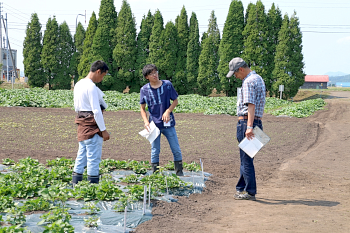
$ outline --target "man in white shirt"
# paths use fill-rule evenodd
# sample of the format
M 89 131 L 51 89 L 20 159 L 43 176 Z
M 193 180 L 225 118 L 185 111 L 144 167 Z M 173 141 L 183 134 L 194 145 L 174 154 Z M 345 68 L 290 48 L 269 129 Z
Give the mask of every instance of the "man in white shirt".
M 77 82 L 74 88 L 74 104 L 75 110 L 78 114 L 75 119 L 75 121 L 78 125 L 78 134 L 79 148 L 73 171 L 73 185 L 76 184 L 83 179 L 84 167 L 87 166 L 88 181 L 91 183 L 99 183 L 99 164 L 101 160 L 103 140 L 104 141 L 111 139 L 106 129 L 103 116 L 103 110 L 107 108 L 107 104 L 103 100 L 104 93 L 94 84 L 101 82 L 108 71 L 108 67 L 105 62 L 98 60 L 92 64 L 89 74 L 83 79 Z

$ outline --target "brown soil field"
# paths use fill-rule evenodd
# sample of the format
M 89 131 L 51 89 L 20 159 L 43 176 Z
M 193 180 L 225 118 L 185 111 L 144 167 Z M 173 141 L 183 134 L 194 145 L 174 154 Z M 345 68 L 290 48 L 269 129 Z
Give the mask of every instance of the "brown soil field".
M 156 201 L 152 210 L 153 218 L 149 221 L 143 223 L 134 230 L 138 233 L 152 232 L 350 232 L 350 155 L 349 151 L 350 133 L 350 92 L 330 92 L 325 109 L 317 112 L 310 117 L 301 119 L 285 117 L 277 117 L 265 114 L 263 118 L 263 129 L 272 139 L 255 157 L 255 164 L 258 192 L 256 201 L 236 201 L 233 197 L 239 173 L 239 158 L 238 143 L 235 136 L 237 117 L 225 115 L 175 114 L 177 123 L 176 127 L 183 155 L 183 161 L 188 162 L 203 160 L 205 171 L 213 174 L 206 183 L 206 187 L 202 194 L 193 194 L 188 197 L 176 197 L 179 201 L 171 203 Z M 0 107 L 0 159 L 9 158 L 16 160 L 29 156 L 45 163 L 47 159 L 54 159 L 58 157 L 75 158 L 78 147 L 76 136 L 76 126 L 74 122 L 75 112 L 70 109 L 51 109 L 12 107 Z M 105 112 L 106 127 L 111 134 L 111 139 L 103 144 L 103 159 L 110 158 L 120 160 L 150 160 L 150 144 L 137 133 L 144 128 L 140 113 L 127 111 Z M 166 139 L 162 136 L 161 166 L 173 158 Z

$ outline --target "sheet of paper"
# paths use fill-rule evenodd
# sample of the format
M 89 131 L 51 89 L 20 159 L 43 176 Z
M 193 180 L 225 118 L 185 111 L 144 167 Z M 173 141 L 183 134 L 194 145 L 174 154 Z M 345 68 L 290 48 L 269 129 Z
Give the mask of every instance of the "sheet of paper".
M 254 136 L 254 138 L 250 140 L 249 140 L 245 137 L 238 146 L 247 154 L 252 158 L 256 155 L 256 154 L 264 145 L 268 143 L 270 139 L 260 128 L 256 126 L 253 130 Z
M 240 148 L 247 154 L 252 158 L 256 155 L 256 154 L 263 146 L 263 145 L 255 136 L 253 139 L 249 140 L 246 138 L 243 139 L 239 145 Z
M 160 131 L 156 126 L 153 121 L 152 121 L 149 126 L 150 126 L 149 131 L 148 131 L 145 129 L 139 132 L 140 135 L 144 137 L 148 140 L 149 140 L 150 144 L 152 144 L 155 139 L 159 136 L 160 132 Z

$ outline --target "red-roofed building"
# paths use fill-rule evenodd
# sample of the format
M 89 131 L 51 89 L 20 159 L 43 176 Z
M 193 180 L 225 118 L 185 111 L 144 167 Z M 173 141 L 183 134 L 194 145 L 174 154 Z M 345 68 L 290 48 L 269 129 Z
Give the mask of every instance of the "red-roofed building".
M 305 82 L 301 88 L 304 89 L 327 89 L 327 84 L 329 81 L 329 76 L 327 75 L 306 75 L 305 78 Z

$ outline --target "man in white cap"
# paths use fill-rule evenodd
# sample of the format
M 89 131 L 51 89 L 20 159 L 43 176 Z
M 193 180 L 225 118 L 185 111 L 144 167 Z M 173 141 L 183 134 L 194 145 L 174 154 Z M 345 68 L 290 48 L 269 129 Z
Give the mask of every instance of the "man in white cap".
M 256 126 L 263 129 L 261 118 L 262 119 L 264 110 L 266 91 L 264 82 L 260 75 L 256 74 L 256 72 L 251 70 L 243 59 L 239 57 L 236 57 L 231 60 L 229 64 L 229 72 L 226 77 L 230 77 L 233 75 L 242 81 L 242 87 L 240 93 L 237 94 L 237 114 L 238 118 L 237 129 L 237 139 L 240 143 L 246 136 L 249 140 L 254 137 L 253 128 Z M 240 176 L 236 188 L 236 192 L 234 196 L 235 200 L 256 200 L 255 196 L 257 192 L 256 184 L 255 171 L 253 161 L 253 159 L 242 150 L 240 148 L 240 158 L 241 162 L 240 167 Z

